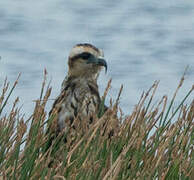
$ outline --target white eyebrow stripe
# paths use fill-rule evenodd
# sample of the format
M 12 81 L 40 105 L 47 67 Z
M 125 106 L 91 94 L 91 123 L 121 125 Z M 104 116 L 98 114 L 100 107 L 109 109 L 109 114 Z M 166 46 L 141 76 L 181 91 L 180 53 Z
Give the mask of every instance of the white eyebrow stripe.
M 83 53 L 85 50 L 83 47 L 75 47 L 77 48 L 73 48 L 69 55 L 70 58 L 74 57 L 75 55 Z
M 99 59 L 104 59 L 104 56 L 98 56 Z

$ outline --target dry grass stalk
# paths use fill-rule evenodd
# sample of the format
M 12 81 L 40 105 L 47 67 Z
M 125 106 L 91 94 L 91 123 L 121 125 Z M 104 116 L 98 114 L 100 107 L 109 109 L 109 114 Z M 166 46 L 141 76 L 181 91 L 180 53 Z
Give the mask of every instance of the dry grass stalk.
M 169 107 L 167 107 L 167 96 L 163 96 L 161 100 L 156 104 L 152 105 L 155 93 L 158 87 L 157 80 L 150 89 L 142 95 L 139 102 L 131 114 L 122 119 L 116 116 L 119 110 L 119 101 L 123 86 L 122 86 L 114 104 L 99 118 L 94 114 L 95 121 L 86 132 L 87 122 L 75 124 L 76 130 L 72 131 L 70 130 L 66 137 L 70 137 L 66 144 L 61 140 L 64 136 L 62 132 L 53 142 L 50 148 L 45 151 L 43 151 L 45 145 L 49 138 L 44 132 L 44 128 L 48 122 L 45 108 L 50 96 L 51 90 L 49 86 L 46 89 L 46 69 L 42 86 L 40 98 L 36 102 L 33 114 L 26 122 L 23 116 L 19 116 L 19 108 L 17 108 L 17 103 L 19 99 L 16 99 L 10 112 L 3 116 L 2 113 L 18 81 L 18 78 L 9 92 L 9 83 L 5 80 L 0 98 L 0 178 L 9 179 L 41 179 L 133 179 L 175 179 L 179 178 L 186 179 L 191 179 L 194 175 L 193 158 L 194 152 L 193 147 L 194 121 L 194 99 L 189 106 L 184 105 L 184 101 L 194 91 L 194 85 L 190 90 L 176 110 L 169 116 L 172 107 L 178 91 L 181 87 L 184 81 L 184 76 L 181 80 L 174 94 Z M 111 80 L 110 80 L 103 96 L 104 101 L 111 86 Z M 49 167 L 51 161 L 53 165 Z M 85 135 L 81 135 L 84 131 Z

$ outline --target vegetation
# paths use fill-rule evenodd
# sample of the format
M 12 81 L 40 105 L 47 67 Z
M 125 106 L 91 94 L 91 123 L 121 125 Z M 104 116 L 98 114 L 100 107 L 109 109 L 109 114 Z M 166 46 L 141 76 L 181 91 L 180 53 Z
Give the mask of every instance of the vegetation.
M 18 82 L 18 78 L 11 89 L 9 83 L 5 80 L 0 97 L 0 179 L 84 179 L 101 179 L 105 180 L 110 179 L 181 179 L 185 180 L 194 179 L 194 102 L 193 95 L 194 85 L 185 96 L 179 106 L 172 111 L 177 92 L 181 87 L 184 80 L 183 76 L 172 98 L 168 103 L 167 96 L 163 96 L 161 100 L 157 104 L 153 105 L 153 99 L 159 83 L 155 82 L 151 88 L 145 93 L 143 93 L 138 103 L 130 115 L 123 117 L 122 112 L 118 105 L 122 86 L 115 103 L 110 102 L 110 107 L 104 114 L 100 112 L 102 116 L 96 120 L 86 133 L 82 128 L 76 131 L 66 143 L 63 142 L 64 136 L 68 136 L 68 134 L 61 133 L 53 142 L 50 148 L 46 148 L 49 137 L 49 134 L 45 135 L 46 127 L 53 117 L 48 118 L 45 107 L 51 92 L 51 88 L 46 85 L 46 71 L 45 76 L 42 86 L 40 98 L 37 101 L 33 113 L 29 119 L 25 120 L 17 106 L 18 98 L 16 99 L 10 112 L 4 112 L 10 96 L 13 92 Z M 103 96 L 104 100 L 110 87 L 110 81 Z M 191 98 L 191 104 L 187 105 L 184 103 L 187 98 Z M 117 114 L 121 114 L 119 118 Z

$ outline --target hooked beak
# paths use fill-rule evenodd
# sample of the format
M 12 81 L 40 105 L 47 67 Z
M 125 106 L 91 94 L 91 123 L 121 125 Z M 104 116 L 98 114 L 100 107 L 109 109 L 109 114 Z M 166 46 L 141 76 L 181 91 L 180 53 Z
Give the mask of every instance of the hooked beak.
M 101 57 L 97 58 L 93 57 L 94 58 L 89 58 L 87 62 L 88 64 L 92 63 L 100 66 L 104 66 L 105 68 L 105 72 L 107 72 L 107 62 L 105 61 L 106 60 Z

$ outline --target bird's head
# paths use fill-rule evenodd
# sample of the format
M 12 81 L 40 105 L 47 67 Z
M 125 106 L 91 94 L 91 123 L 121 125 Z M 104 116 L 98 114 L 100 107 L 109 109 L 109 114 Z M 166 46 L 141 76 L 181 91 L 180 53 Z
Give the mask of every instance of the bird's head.
M 97 79 L 99 73 L 103 66 L 105 67 L 105 71 L 107 71 L 107 64 L 105 60 L 104 59 L 104 55 L 103 51 L 90 44 L 76 44 L 78 45 L 74 46 L 70 53 L 68 62 L 69 68 L 68 74 L 69 76 L 78 77 L 93 78 Z

